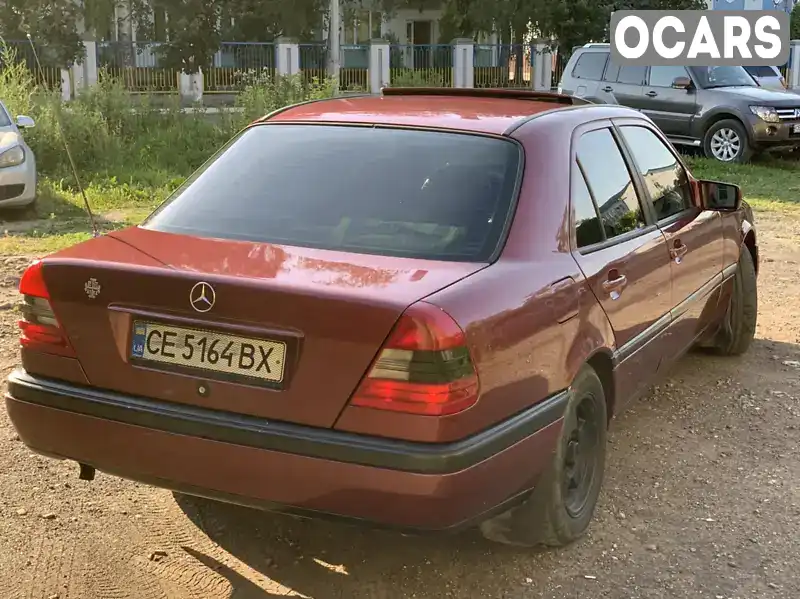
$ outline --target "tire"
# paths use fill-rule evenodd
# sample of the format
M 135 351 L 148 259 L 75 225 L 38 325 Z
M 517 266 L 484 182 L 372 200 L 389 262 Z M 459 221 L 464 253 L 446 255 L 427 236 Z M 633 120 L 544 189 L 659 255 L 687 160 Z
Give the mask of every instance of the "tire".
M 565 546 L 580 538 L 586 531 L 593 517 L 602 484 L 606 458 L 607 416 L 606 400 L 602 384 L 595 371 L 590 366 L 584 366 L 573 382 L 564 417 L 564 424 L 552 462 L 541 476 L 529 498 L 523 503 L 481 524 L 481 533 L 489 540 L 509 545 L 528 547 L 540 545 L 555 547 Z M 582 462 L 576 452 L 575 438 L 579 436 L 576 428 L 581 420 L 586 457 Z M 570 473 L 572 482 L 581 466 L 585 467 L 582 484 L 578 484 L 573 493 L 565 493 Z
M 737 119 L 726 119 L 714 123 L 706 132 L 703 139 L 703 148 L 706 157 L 727 163 L 741 163 L 748 162 L 752 157 L 754 152 L 744 127 Z
M 751 254 L 747 247 L 742 247 L 737 271 L 734 277 L 732 296 L 722 326 L 715 339 L 714 348 L 718 354 L 729 356 L 736 356 L 744 354 L 748 349 L 754 337 L 757 321 L 758 296 L 757 291 L 757 279 L 754 262 Z

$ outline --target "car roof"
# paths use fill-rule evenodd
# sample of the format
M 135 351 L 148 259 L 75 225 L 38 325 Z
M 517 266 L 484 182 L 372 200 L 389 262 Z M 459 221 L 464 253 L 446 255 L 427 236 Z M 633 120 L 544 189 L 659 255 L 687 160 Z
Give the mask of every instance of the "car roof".
M 347 96 L 295 105 L 268 116 L 261 121 L 296 122 L 358 123 L 369 124 L 410 126 L 502 135 L 507 133 L 533 115 L 578 104 L 588 104 L 583 100 L 560 94 L 522 90 L 490 90 L 445 88 L 437 90 L 429 89 L 386 89 L 381 95 Z

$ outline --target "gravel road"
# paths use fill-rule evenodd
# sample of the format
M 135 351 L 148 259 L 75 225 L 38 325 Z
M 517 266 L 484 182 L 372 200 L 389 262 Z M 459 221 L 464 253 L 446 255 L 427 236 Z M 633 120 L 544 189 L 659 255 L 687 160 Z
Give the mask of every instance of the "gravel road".
M 800 596 L 800 304 L 800 215 L 759 213 L 763 261 L 757 339 L 748 355 L 738 360 L 694 354 L 682 360 L 654 390 L 613 423 L 606 482 L 597 516 L 586 539 L 558 552 L 523 551 L 493 545 L 474 535 L 420 538 L 284 517 L 187 498 L 101 474 L 93 483 L 78 480 L 77 465 L 34 456 L 17 438 L 4 411 L 0 407 L 0 595 L 3 599 L 258 598 L 281 596 L 332 598 L 620 598 L 794 599 Z M 0 368 L 5 376 L 16 365 L 15 284 L 29 257 L 0 257 Z

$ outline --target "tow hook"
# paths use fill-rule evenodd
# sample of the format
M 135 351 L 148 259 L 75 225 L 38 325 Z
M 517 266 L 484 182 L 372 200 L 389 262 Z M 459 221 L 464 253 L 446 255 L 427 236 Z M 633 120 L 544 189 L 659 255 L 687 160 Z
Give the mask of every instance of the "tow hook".
M 96 469 L 92 466 L 83 463 L 79 463 L 80 470 L 79 473 L 79 480 L 91 481 L 95 479 Z

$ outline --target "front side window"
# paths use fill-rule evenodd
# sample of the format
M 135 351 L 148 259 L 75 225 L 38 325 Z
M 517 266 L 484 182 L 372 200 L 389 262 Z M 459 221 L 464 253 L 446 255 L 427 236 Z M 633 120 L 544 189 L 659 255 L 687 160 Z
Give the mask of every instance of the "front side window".
M 674 80 L 679 77 L 689 77 L 685 67 L 681 66 L 651 66 L 649 73 L 649 85 L 653 87 L 672 87 Z
M 577 148 L 577 157 L 586 177 L 586 182 L 597 204 L 606 237 L 609 239 L 644 228 L 646 224 L 633 181 L 617 142 L 609 129 L 599 129 L 585 133 L 579 140 Z
M 745 69 L 749 74 L 755 77 L 777 77 L 781 74 L 772 67 L 768 66 L 746 66 Z
M 643 179 L 658 220 L 666 219 L 692 207 L 691 192 L 686 172 L 672 151 L 649 129 L 637 126 L 621 126 L 620 131 L 633 156 L 638 169 Z
M 173 233 L 363 253 L 441 260 L 486 262 L 498 248 L 513 205 L 521 157 L 520 147 L 513 141 L 486 136 L 393 128 L 330 125 L 264 124 L 246 129 L 197 172 L 146 220 L 144 228 Z

